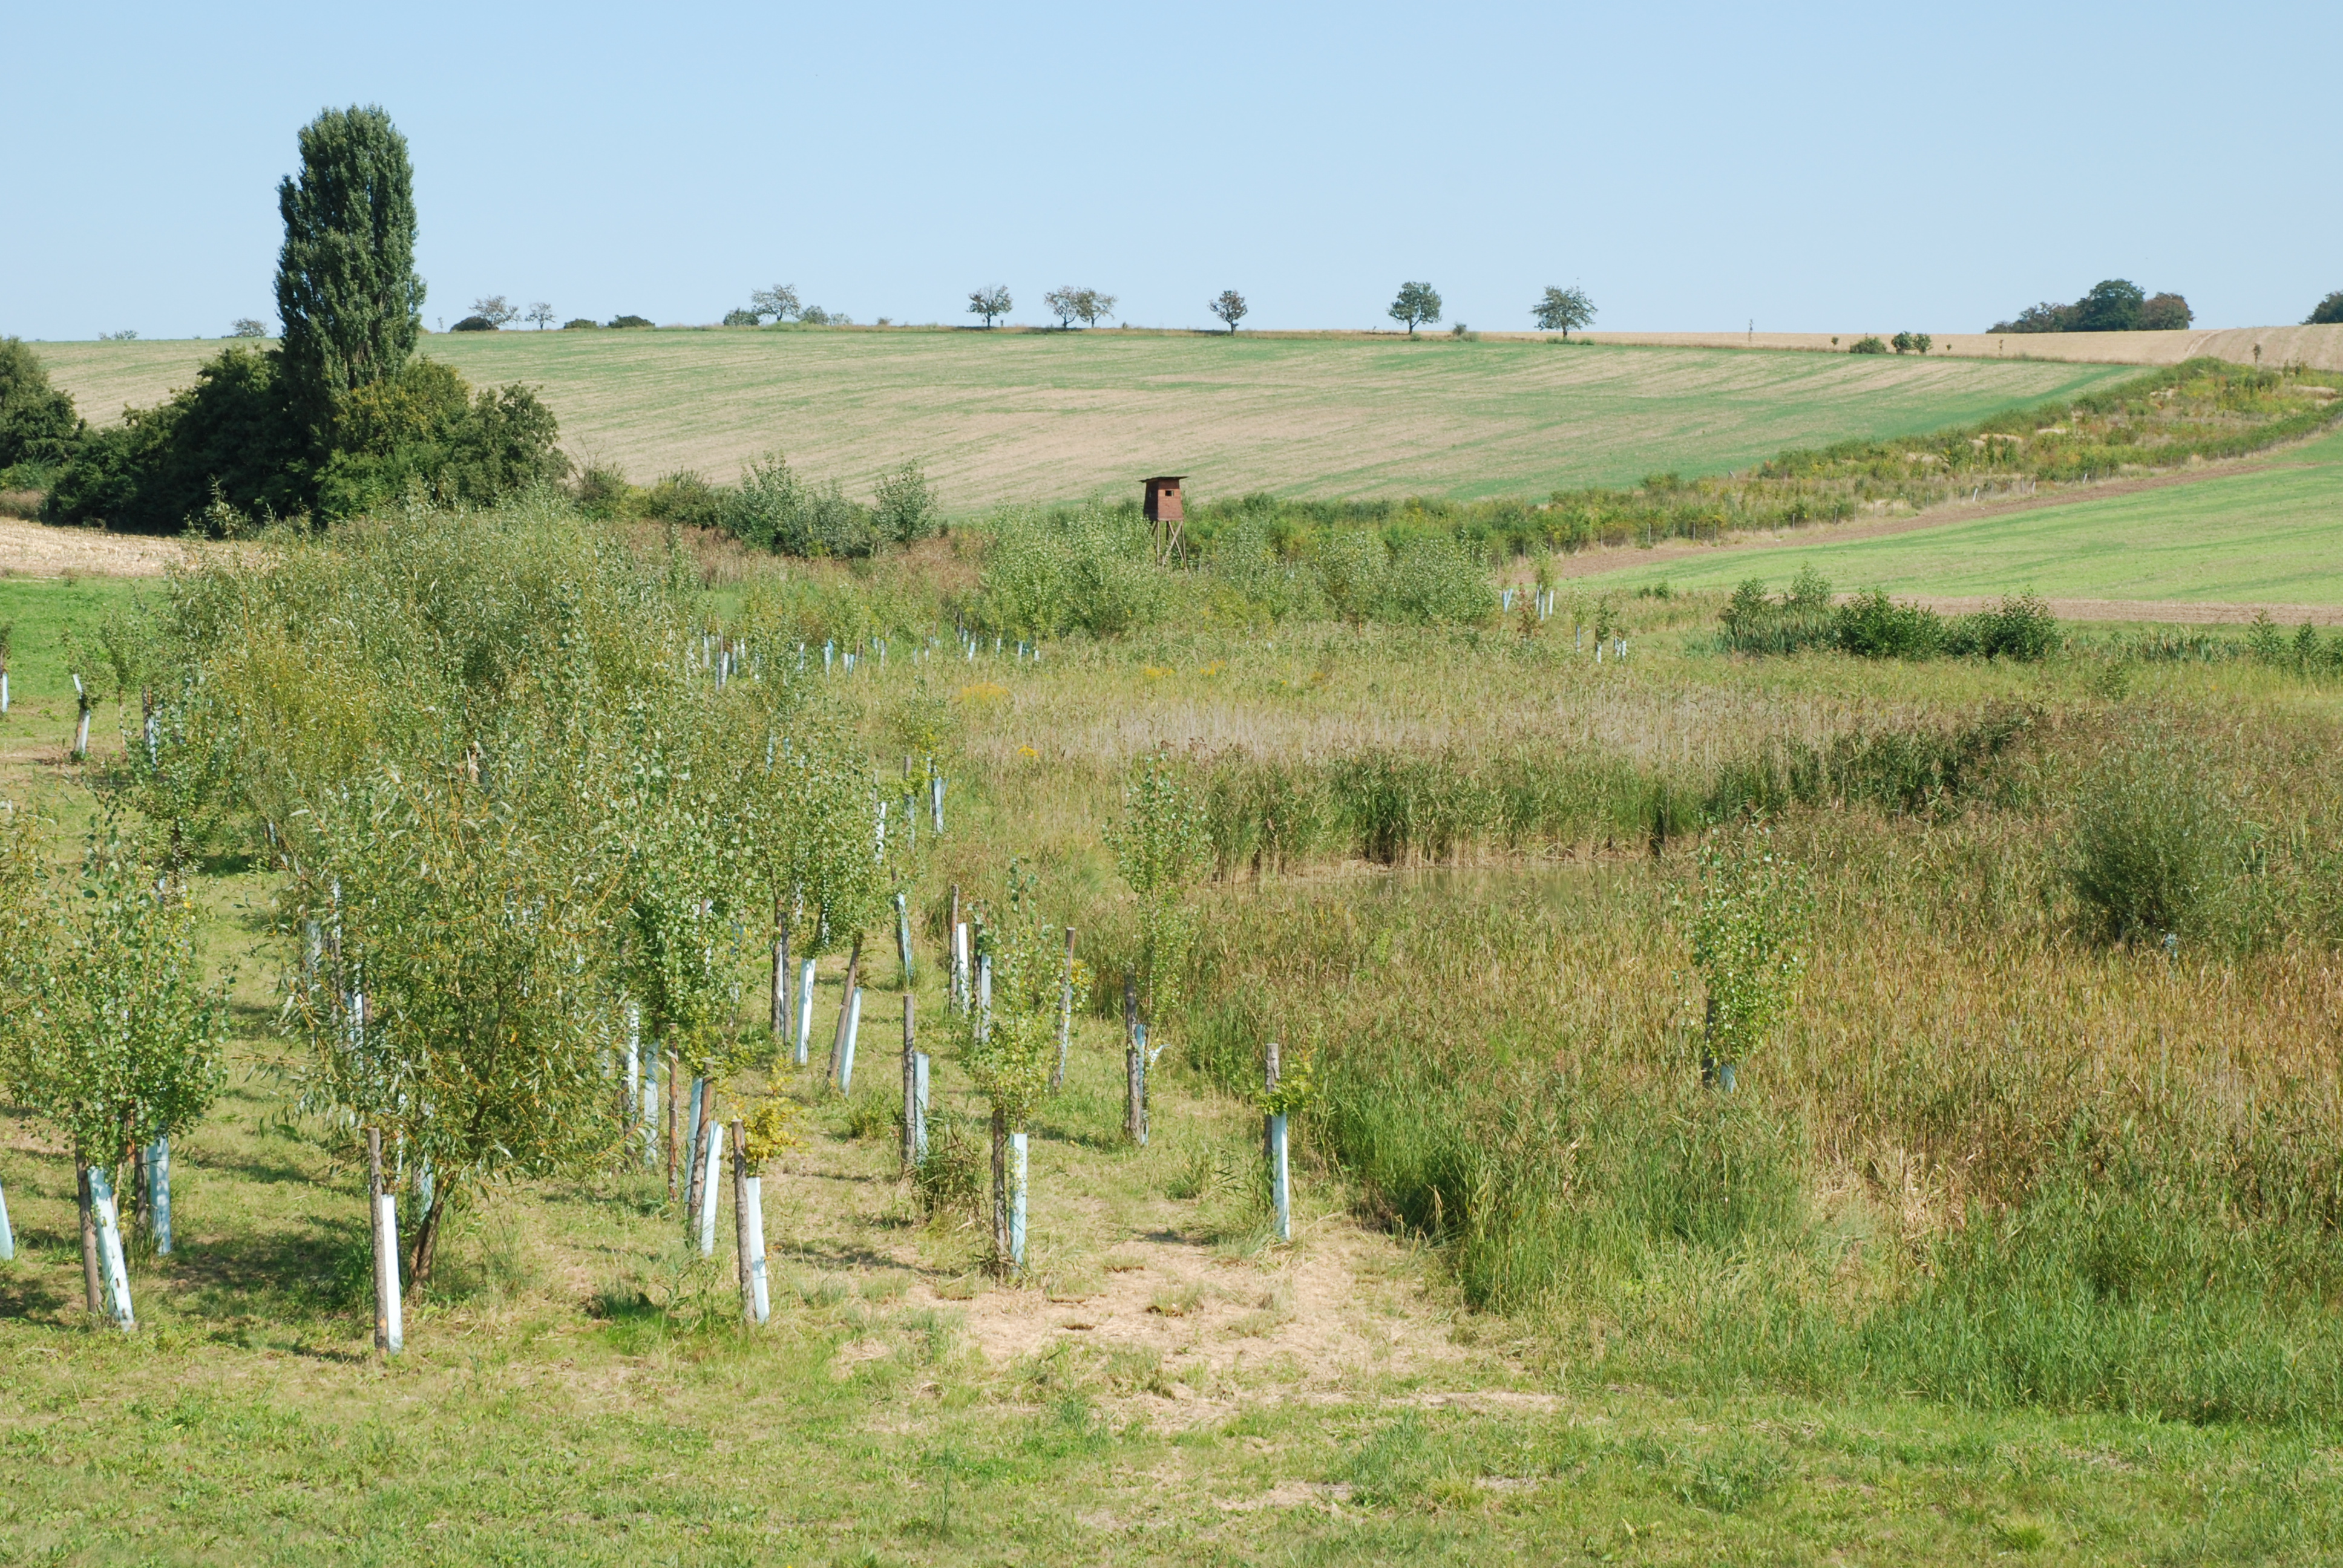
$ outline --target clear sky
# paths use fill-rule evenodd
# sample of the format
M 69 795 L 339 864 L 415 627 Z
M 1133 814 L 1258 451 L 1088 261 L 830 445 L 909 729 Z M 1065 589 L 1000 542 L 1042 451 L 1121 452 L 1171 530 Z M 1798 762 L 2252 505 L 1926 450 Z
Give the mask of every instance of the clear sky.
M 411 141 L 430 326 L 491 292 L 577 315 L 705 323 L 774 281 L 858 320 L 960 321 L 970 288 L 1003 281 L 1029 322 L 1055 284 L 1100 287 L 1135 325 L 1208 326 L 1207 299 L 1238 287 L 1261 327 L 1377 327 L 1400 281 L 1433 282 L 1453 323 L 1518 329 L 1544 284 L 1583 285 L 1612 329 L 1969 330 L 2114 275 L 2187 295 L 2204 327 L 2293 323 L 2343 280 L 2343 208 L 2334 134 L 2343 5 L 2324 3 L 1843 5 L 60 5 L 0 0 L 0 55 L 10 66 L 0 151 L 0 332 L 39 337 L 217 336 L 246 314 L 271 320 L 277 180 L 292 167 L 296 128 L 323 106 L 380 103 Z

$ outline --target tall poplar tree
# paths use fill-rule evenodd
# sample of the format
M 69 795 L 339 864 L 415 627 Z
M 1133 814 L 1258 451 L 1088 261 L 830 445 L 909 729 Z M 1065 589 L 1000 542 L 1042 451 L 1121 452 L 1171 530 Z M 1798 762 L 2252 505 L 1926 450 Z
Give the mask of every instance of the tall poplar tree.
M 329 429 L 338 398 L 352 391 L 399 374 L 417 346 L 425 286 L 413 268 L 416 212 L 407 143 L 380 106 L 327 110 L 299 132 L 300 172 L 281 181 L 277 196 L 286 232 L 277 276 L 277 309 L 282 325 L 281 364 L 289 407 L 321 437 Z

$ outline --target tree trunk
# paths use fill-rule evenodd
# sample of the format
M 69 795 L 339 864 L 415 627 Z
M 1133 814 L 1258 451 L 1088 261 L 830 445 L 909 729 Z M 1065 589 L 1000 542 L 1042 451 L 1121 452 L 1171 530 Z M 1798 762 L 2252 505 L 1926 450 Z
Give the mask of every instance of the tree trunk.
M 771 1030 L 778 1046 L 787 1040 L 789 930 L 784 918 L 780 896 L 777 892 L 774 901 L 774 916 L 775 936 L 771 980 Z
M 859 980 L 859 968 L 861 937 L 859 931 L 853 938 L 849 966 L 844 978 L 840 1009 L 827 1071 L 828 1080 L 834 1082 L 837 1078 L 840 1058 L 845 1046 L 851 1000 Z
M 94 1315 L 102 1311 L 99 1254 L 89 1170 L 86 1161 L 77 1158 L 75 1162 L 77 1178 L 79 1219 L 85 1276 L 85 1309 Z
M 418 1292 L 431 1281 L 437 1247 L 456 1184 L 452 1179 L 437 1182 L 430 1203 L 418 1224 L 412 1256 L 411 1282 Z

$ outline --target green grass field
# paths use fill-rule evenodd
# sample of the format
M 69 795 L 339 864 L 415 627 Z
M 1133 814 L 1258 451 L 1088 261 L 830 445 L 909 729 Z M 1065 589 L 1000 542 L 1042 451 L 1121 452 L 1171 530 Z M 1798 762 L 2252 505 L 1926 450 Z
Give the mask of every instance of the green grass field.
M 2267 466 L 2148 489 L 1966 520 L 1954 511 L 1940 523 L 1871 538 L 1834 538 L 1828 528 L 1711 548 L 1681 548 L 1641 559 L 1620 555 L 1620 567 L 1592 580 L 1630 588 L 1663 580 L 1680 588 L 1721 588 L 1755 577 L 1779 587 L 1809 564 L 1843 589 L 1879 586 L 1899 594 L 1956 597 L 2036 591 L 2051 598 L 2343 606 L 2343 431 L 2274 455 Z
M 1926 431 L 2137 375 L 2137 367 L 1344 337 L 1217 337 L 1110 330 L 1072 334 L 952 330 L 527 332 L 429 337 L 424 347 L 478 383 L 523 381 L 542 389 L 575 456 L 617 465 L 639 483 L 684 467 L 729 482 L 748 457 L 778 447 L 800 469 L 862 494 L 879 470 L 912 457 L 924 460 L 955 512 L 1006 501 L 1121 491 L 1150 473 L 1183 472 L 1202 498 L 1256 491 L 1316 497 L 1543 495 L 1558 487 L 1632 483 L 1651 471 L 1715 474 L 1801 446 Z M 88 417 L 103 421 L 186 382 L 216 342 L 38 344 L 38 351 Z
M 411 1296 L 402 1357 L 370 1354 L 362 1164 L 340 1117 L 298 1107 L 277 984 L 298 959 L 269 931 L 278 872 L 226 855 L 196 872 L 207 970 L 232 967 L 236 1035 L 226 1091 L 174 1145 L 176 1252 L 132 1259 L 135 1335 L 85 1320 L 71 1166 L 38 1106 L 0 1102 L 0 1167 L 20 1251 L 0 1271 L 0 1563 L 2302 1563 L 2343 1562 L 2343 1335 L 2336 1329 L 2336 876 L 2343 700 L 2335 683 L 2241 660 L 2175 664 L 2070 648 L 2040 663 L 1723 655 L 1706 604 L 1635 599 L 1632 659 L 1599 662 L 1566 621 L 1458 628 L 1167 623 L 1116 638 L 1051 641 L 1047 656 L 870 661 L 820 686 L 890 777 L 909 724 L 931 725 L 953 780 L 951 829 L 908 860 L 919 1024 L 946 1111 L 981 1114 L 939 983 L 938 913 L 950 889 L 996 900 L 1008 866 L 1030 868 L 1101 975 L 1130 961 L 1134 918 L 1107 839 L 1132 759 L 1157 749 L 1213 773 L 1212 831 L 1252 809 L 1302 848 L 1196 890 L 1203 947 L 1151 1089 L 1150 1145 L 1122 1140 L 1121 1025 L 1110 984 L 1078 1015 L 1067 1084 L 1032 1116 L 1031 1268 L 1012 1281 L 982 1271 L 988 1232 L 965 1200 L 925 1213 L 897 1166 L 894 1047 L 901 975 L 883 929 L 864 950 L 862 1057 L 850 1098 L 825 1087 L 821 1052 L 843 999 L 840 959 L 824 960 L 809 1071 L 750 1067 L 725 1082 L 734 1110 L 771 1083 L 805 1106 L 804 1138 L 765 1171 L 774 1322 L 739 1327 L 729 1203 L 713 1260 L 699 1259 L 664 1181 L 624 1155 L 484 1191 L 459 1211 L 436 1281 Z M 2137 952 L 2083 935 L 2066 874 L 2072 806 L 2105 754 L 2163 726 L 2198 749 L 2213 788 L 2253 814 L 2234 914 L 2265 939 Z M 1870 762 L 1781 808 L 1772 840 L 1813 879 L 1805 978 L 1729 1101 L 1699 1081 L 1700 1001 L 1687 949 L 1698 802 L 1792 754 Z M 146 584 L 0 580 L 32 703 L 0 736 L 0 795 L 50 812 L 56 866 L 69 875 L 123 717 L 104 708 L 90 774 L 63 763 L 65 647 Z M 1294 1240 L 1271 1240 L 1260 1177 L 1259 1047 L 1278 1037 L 1324 1074 L 1301 1115 Z M 735 582 L 690 604 L 769 647 L 826 629 L 752 618 L 772 585 Z M 884 597 L 901 556 L 863 568 L 759 562 L 760 571 Z M 1369 809 L 1409 819 L 1416 848 L 1381 859 L 1354 846 Z M 2025 716 L 2006 755 L 1973 757 L 1963 739 L 1995 714 Z M 730 959 L 754 1030 L 764 955 L 745 940 Z M 1896 805 L 1914 757 L 1967 769 Z M 468 590 L 435 581 L 432 607 L 457 619 Z M 322 657 L 288 678 L 328 686 Z

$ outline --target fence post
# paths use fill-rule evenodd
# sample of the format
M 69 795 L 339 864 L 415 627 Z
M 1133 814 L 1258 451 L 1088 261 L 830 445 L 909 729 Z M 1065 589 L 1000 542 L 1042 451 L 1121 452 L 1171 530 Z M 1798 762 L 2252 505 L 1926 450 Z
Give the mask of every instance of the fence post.
M 989 1038 L 991 990 L 991 957 L 988 954 L 977 959 L 976 1037 L 980 1042 Z
M 743 1122 L 736 1118 L 729 1125 L 734 1157 L 736 1229 L 744 1318 L 752 1324 L 765 1323 L 769 1318 L 769 1300 L 762 1222 L 760 1178 L 749 1171 Z
M 918 1160 L 916 1131 L 916 1061 L 918 1054 L 915 1043 L 914 997 L 907 991 L 903 999 L 903 1036 L 901 1066 L 903 1099 L 900 1161 L 902 1170 L 907 1175 Z
M 1070 926 L 1066 929 L 1066 949 L 1065 970 L 1061 989 L 1061 1004 L 1057 1053 L 1051 1081 L 1051 1090 L 1053 1094 L 1061 1091 L 1069 1050 L 1073 1001 L 1073 983 L 1076 930 Z

